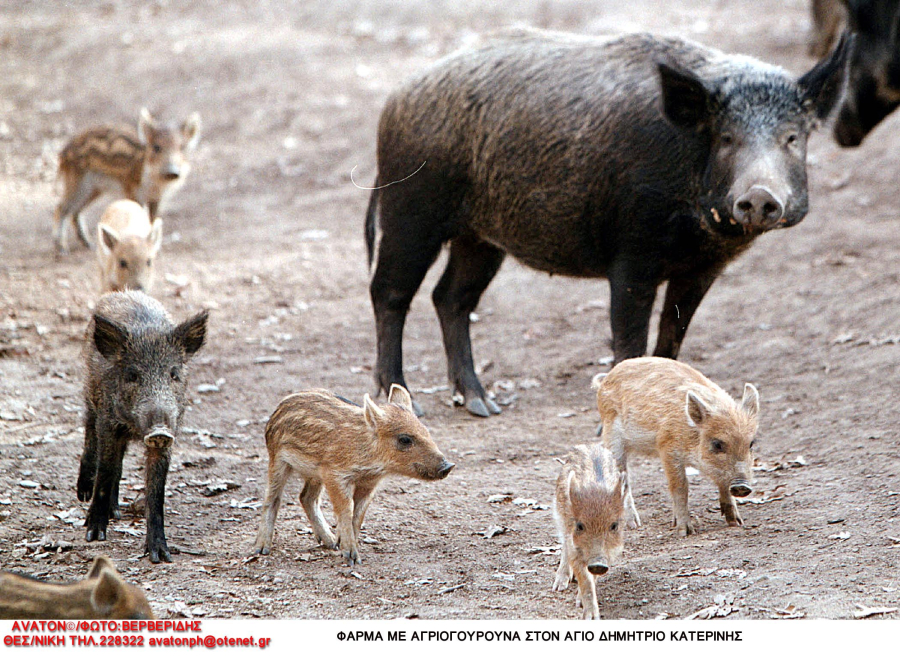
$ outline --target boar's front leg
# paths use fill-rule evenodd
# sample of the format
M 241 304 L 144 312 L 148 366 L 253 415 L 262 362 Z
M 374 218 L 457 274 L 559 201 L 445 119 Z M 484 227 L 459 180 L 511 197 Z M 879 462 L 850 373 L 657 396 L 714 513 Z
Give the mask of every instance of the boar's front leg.
M 84 450 L 81 458 L 77 486 L 77 497 L 79 501 L 86 502 L 91 500 L 98 466 L 97 455 L 97 442 L 96 413 L 89 405 L 86 410 Z
M 164 494 L 167 475 L 169 467 L 170 457 L 168 448 L 146 447 L 146 517 L 147 531 L 145 548 L 152 563 L 172 562 L 171 554 L 166 541 L 164 526 Z
M 611 267 L 608 274 L 611 292 L 610 316 L 615 364 L 630 358 L 643 356 L 646 351 L 650 318 L 658 284 L 658 278 L 655 273 L 635 266 L 628 262 L 618 262 Z
M 122 466 L 127 440 L 124 429 L 102 421 L 97 427 L 97 434 L 94 439 L 98 448 L 97 465 L 91 502 L 85 523 L 87 541 L 106 540 L 106 533 L 112 506 L 112 496 L 122 472 Z
M 661 313 L 656 347 L 654 352 L 654 356 L 676 359 L 689 324 L 697 308 L 712 284 L 722 270 L 722 266 L 716 266 L 688 276 L 674 277 L 669 281 L 666 292 L 664 306 Z
M 470 339 L 470 315 L 475 309 L 484 291 L 498 271 L 505 256 L 504 252 L 485 242 L 469 237 L 458 237 L 451 242 L 448 264 L 432 295 L 433 302 L 440 320 L 448 365 L 448 377 L 455 390 L 464 396 L 466 409 L 474 415 L 482 417 L 500 413 L 500 408 L 488 398 L 475 372 Z

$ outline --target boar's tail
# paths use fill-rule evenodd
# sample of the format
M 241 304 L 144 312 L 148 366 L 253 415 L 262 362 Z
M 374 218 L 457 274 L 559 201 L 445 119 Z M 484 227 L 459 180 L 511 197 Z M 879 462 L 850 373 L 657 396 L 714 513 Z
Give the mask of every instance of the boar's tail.
M 375 228 L 376 216 L 378 208 L 379 194 L 379 179 L 376 177 L 366 214 L 365 227 L 365 237 L 367 249 L 369 267 L 371 268 L 373 262 L 374 254 L 376 232 Z
M 600 390 L 599 389 L 603 380 L 607 375 L 609 373 L 599 373 L 592 378 L 591 387 L 596 390 Z

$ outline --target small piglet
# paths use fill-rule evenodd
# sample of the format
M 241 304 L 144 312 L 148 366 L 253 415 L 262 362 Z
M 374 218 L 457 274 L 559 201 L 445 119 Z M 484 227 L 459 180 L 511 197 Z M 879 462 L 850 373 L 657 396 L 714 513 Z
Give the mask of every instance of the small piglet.
M 683 536 L 696 532 L 688 510 L 688 483 L 685 468 L 691 465 L 713 480 L 719 491 L 720 508 L 730 526 L 743 525 L 734 497 L 745 497 L 751 493 L 752 448 L 758 427 L 759 396 L 755 387 L 747 382 L 740 405 L 717 385 L 688 365 L 666 358 L 647 357 L 624 360 L 607 375 L 597 375 L 593 380 L 603 427 L 601 440 L 612 452 L 620 468 L 627 472 L 627 459 L 631 454 L 656 455 L 661 458 L 674 505 L 676 530 Z M 640 520 L 630 491 L 625 501 L 629 514 L 629 526 L 640 526 Z
M 164 530 L 164 489 L 170 461 L 170 450 L 186 405 L 186 363 L 204 344 L 208 312 L 204 311 L 176 326 L 160 303 L 142 292 L 126 291 L 106 294 L 100 298 L 86 333 L 84 355 L 87 373 L 85 388 L 85 440 L 77 486 L 78 500 L 91 502 L 85 523 L 87 541 L 105 540 L 110 516 L 118 517 L 118 491 L 125 451 L 129 440 L 142 441 L 146 447 L 145 484 L 147 528 L 145 545 L 151 562 L 172 561 Z
M 623 532 L 625 524 L 625 500 L 628 493 L 628 478 L 620 472 L 610 451 L 598 443 L 590 446 L 579 446 L 569 454 L 557 480 L 554 516 L 562 546 L 560 563 L 552 589 L 557 592 L 565 590 L 574 575 L 578 585 L 576 606 L 582 606 L 584 619 L 599 619 L 599 613 L 594 576 L 605 574 L 623 550 Z
M 109 558 L 103 555 L 96 557 L 85 579 L 74 583 L 60 584 L 46 582 L 26 576 L 0 571 L 0 619 L 51 619 L 55 620 L 78 619 L 155 619 L 154 615 L 142 590 L 124 581 Z
M 340 549 L 349 566 L 360 562 L 358 548 L 359 534 L 367 508 L 380 481 L 387 475 L 399 475 L 425 480 L 444 479 L 454 467 L 439 450 L 426 428 L 415 416 L 410 395 L 405 388 L 393 384 L 386 404 L 378 406 L 365 394 L 363 408 L 325 390 L 310 390 L 287 396 L 279 405 L 267 423 L 265 434 L 269 457 L 268 484 L 255 550 L 262 555 L 271 551 L 275 522 L 285 484 L 294 470 L 304 481 L 300 500 L 313 528 L 316 539 L 328 549 Z M 321 512 L 319 500 L 323 486 L 330 498 L 337 521 L 337 538 L 330 530 Z
M 152 285 L 154 273 L 154 260 L 162 244 L 163 220 L 156 217 L 151 224 L 147 210 L 134 201 L 122 199 L 111 203 L 104 212 L 98 224 L 97 255 L 101 278 L 101 293 L 131 289 L 149 292 Z

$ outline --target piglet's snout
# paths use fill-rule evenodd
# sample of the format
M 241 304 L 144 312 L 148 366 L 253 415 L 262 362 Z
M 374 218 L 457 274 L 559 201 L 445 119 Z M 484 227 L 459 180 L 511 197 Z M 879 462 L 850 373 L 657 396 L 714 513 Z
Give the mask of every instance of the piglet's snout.
M 738 222 L 746 226 L 757 228 L 768 228 L 774 226 L 784 215 L 784 204 L 769 188 L 759 185 L 754 185 L 746 192 L 736 199 L 733 208 L 733 215 Z
M 594 575 L 603 575 L 607 573 L 609 569 L 608 565 L 600 561 L 588 564 L 587 568 L 590 573 Z
M 750 485 L 747 481 L 739 480 L 732 483 L 730 487 L 730 493 L 735 497 L 746 497 L 752 493 L 752 489 Z
M 455 466 L 455 464 L 448 461 L 444 460 L 439 469 L 437 473 L 437 478 L 442 479 L 446 478 L 451 471 Z
M 143 440 L 146 446 L 159 449 L 169 448 L 174 440 L 174 436 L 170 430 L 164 426 L 155 426 L 144 436 Z

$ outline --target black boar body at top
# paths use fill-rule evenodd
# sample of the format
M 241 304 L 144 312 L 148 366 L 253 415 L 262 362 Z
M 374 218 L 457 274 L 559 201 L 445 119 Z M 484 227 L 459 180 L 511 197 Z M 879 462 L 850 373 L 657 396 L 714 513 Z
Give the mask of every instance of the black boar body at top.
M 843 147 L 857 147 L 871 131 L 900 105 L 900 0 L 830 0 L 829 4 L 842 4 L 847 21 L 847 28 L 856 34 L 856 45 L 850 64 L 847 92 L 834 125 L 834 138 Z
M 85 387 L 85 441 L 77 485 L 78 500 L 91 502 L 85 523 L 87 541 L 105 540 L 110 517 L 118 517 L 118 494 L 124 456 L 129 440 L 142 441 L 146 447 L 145 484 L 147 528 L 145 546 L 153 563 L 171 560 L 164 529 L 164 492 L 170 457 L 170 449 L 186 406 L 186 363 L 205 341 L 207 314 L 206 310 L 176 326 L 160 303 L 142 292 L 128 291 L 105 294 L 99 301 L 86 333 L 84 355 L 87 372 Z
M 507 253 L 533 268 L 555 274 L 610 279 L 613 347 L 616 361 L 645 354 L 651 309 L 659 284 L 668 281 L 655 355 L 675 358 L 693 313 L 719 272 L 763 231 L 796 224 L 807 214 L 806 141 L 811 130 L 839 101 L 850 43 L 842 41 L 833 54 L 796 81 L 779 68 L 742 56 L 729 56 L 689 41 L 640 34 L 604 39 L 527 31 L 502 37 L 477 50 L 450 56 L 407 82 L 388 99 L 378 127 L 378 173 L 366 220 L 366 235 L 373 272 L 370 288 L 376 319 L 377 342 L 376 383 L 386 391 L 393 382 L 406 386 L 402 368 L 402 330 L 411 300 L 444 243 L 450 242 L 448 265 L 432 295 L 443 331 L 450 381 L 476 416 L 499 412 L 475 376 L 469 336 L 469 316 Z

